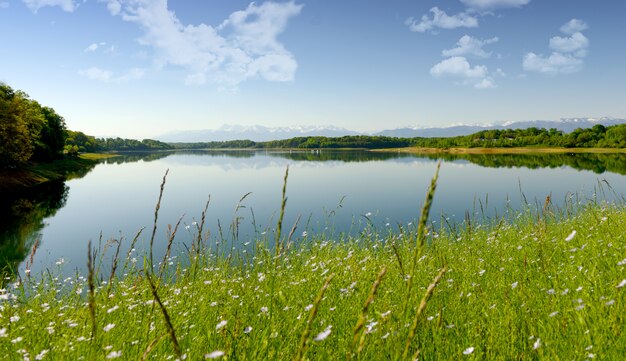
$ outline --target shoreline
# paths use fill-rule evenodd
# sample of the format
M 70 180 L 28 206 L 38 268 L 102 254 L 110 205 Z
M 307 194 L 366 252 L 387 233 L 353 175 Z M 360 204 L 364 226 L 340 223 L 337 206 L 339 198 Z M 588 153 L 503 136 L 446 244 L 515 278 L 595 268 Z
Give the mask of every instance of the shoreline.
M 434 148 L 412 147 L 407 147 L 403 148 L 390 148 L 372 149 L 371 152 L 392 152 L 418 154 L 474 154 L 478 155 L 491 154 L 554 154 L 577 153 L 601 153 L 605 154 L 618 153 L 626 153 L 626 149 L 622 148 L 566 148 L 544 147 L 525 147 L 503 148 L 464 148 L 460 147 L 448 148 Z
M 98 162 L 101 159 L 109 158 L 117 156 L 113 154 L 85 153 L 76 158 L 66 158 L 47 163 L 38 163 L 30 164 L 21 168 L 2 170 L 0 172 L 0 194 L 15 192 L 22 192 L 49 182 L 64 181 L 77 176 L 82 176 L 91 170 Z

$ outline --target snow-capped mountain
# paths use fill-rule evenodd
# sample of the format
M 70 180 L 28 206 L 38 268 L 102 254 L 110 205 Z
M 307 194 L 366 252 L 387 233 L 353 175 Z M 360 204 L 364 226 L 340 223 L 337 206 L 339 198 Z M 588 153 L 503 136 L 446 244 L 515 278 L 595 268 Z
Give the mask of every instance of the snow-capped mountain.
M 282 127 L 268 127 L 260 125 L 245 126 L 241 125 L 224 125 L 217 129 L 176 131 L 168 133 L 155 138 L 161 141 L 168 142 L 198 142 L 219 141 L 240 140 L 265 141 L 287 139 L 295 137 L 316 136 L 336 137 L 350 135 L 368 134 L 333 126 L 304 126 Z M 408 127 L 384 130 L 369 135 L 375 135 L 408 138 L 415 137 L 448 137 L 472 134 L 481 130 L 496 129 L 523 129 L 531 127 L 551 129 L 555 128 L 564 132 L 568 133 L 578 128 L 588 128 L 598 124 L 607 126 L 626 123 L 626 119 L 604 117 L 602 118 L 570 118 L 553 121 L 547 120 L 540 120 L 513 122 L 487 125 L 458 125 L 446 127 L 434 127 L 428 128 Z
M 318 136 L 335 137 L 347 135 L 357 135 L 359 133 L 343 128 L 331 126 L 305 126 L 283 127 L 267 127 L 260 125 L 245 126 L 239 125 L 224 125 L 217 129 L 179 131 L 175 132 L 171 132 L 158 137 L 156 139 L 167 142 L 200 142 L 217 141 L 240 140 L 265 141 L 287 139 L 295 137 L 312 136 Z
M 608 126 L 619 124 L 626 123 L 626 119 L 604 117 L 602 118 L 566 118 L 555 121 L 545 120 L 524 121 L 516 122 L 507 122 L 499 124 L 487 125 L 460 125 L 438 128 L 418 128 L 408 127 L 381 131 L 374 134 L 375 135 L 409 138 L 414 137 L 447 137 L 467 135 L 484 130 L 493 129 L 524 129 L 532 127 L 549 129 L 555 128 L 568 134 L 578 128 L 590 128 L 597 124 Z

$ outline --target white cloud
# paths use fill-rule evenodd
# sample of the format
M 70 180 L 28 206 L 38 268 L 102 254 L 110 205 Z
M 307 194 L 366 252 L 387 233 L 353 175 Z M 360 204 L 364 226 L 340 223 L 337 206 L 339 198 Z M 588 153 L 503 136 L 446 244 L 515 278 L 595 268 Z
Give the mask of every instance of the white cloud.
M 483 10 L 491 10 L 505 8 L 509 8 L 520 7 L 528 4 L 532 0 L 459 0 L 464 4 L 470 9 Z
M 413 17 L 406 20 L 405 24 L 408 25 L 410 30 L 414 32 L 425 32 L 436 28 L 449 29 L 453 29 L 462 27 L 471 28 L 478 27 L 478 19 L 464 12 L 454 15 L 449 15 L 437 7 L 434 7 L 429 10 L 433 13 L 432 19 L 427 15 L 423 15 L 420 22 L 417 22 Z
M 84 49 L 84 52 L 94 52 L 99 48 L 106 45 L 106 43 L 105 42 L 101 42 L 99 43 L 93 43 Z
M 568 37 L 563 37 L 555 36 L 550 39 L 549 46 L 552 50 L 563 53 L 574 53 L 578 57 L 584 57 L 586 54 L 586 49 L 589 44 L 589 39 L 579 32 L 577 32 Z
M 200 85 L 210 81 L 229 86 L 234 86 L 247 79 L 257 77 L 271 81 L 290 81 L 294 79 L 297 63 L 294 57 L 277 39 L 278 35 L 284 31 L 289 19 L 299 14 L 303 6 L 292 1 L 279 3 L 269 1 L 259 5 L 252 3 L 244 10 L 234 12 L 217 27 L 204 24 L 194 25 L 185 25 L 179 20 L 174 12 L 168 9 L 167 0 L 108 0 L 107 5 L 111 14 L 120 16 L 123 20 L 138 24 L 144 32 L 140 43 L 153 49 L 158 57 L 154 61 L 160 68 L 169 65 L 182 67 L 189 72 L 184 83 Z
M 140 79 L 144 77 L 145 73 L 145 69 L 139 68 L 133 68 L 127 73 L 120 76 L 114 77 L 113 71 L 106 70 L 96 67 L 92 67 L 87 69 L 78 71 L 78 74 L 91 80 L 99 81 L 107 83 L 112 82 L 117 83 Z
M 67 12 L 73 12 L 79 5 L 73 0 L 21 0 L 29 9 L 35 13 L 41 8 L 47 6 L 51 7 L 58 6 L 63 10 Z
M 468 35 L 465 35 L 459 39 L 457 43 L 457 47 L 451 49 L 447 49 L 442 51 L 442 56 L 446 57 L 463 56 L 472 56 L 478 58 L 487 58 L 491 56 L 491 52 L 486 52 L 483 48 L 483 46 L 492 44 L 498 42 L 499 39 L 496 37 L 486 40 L 482 40 L 472 37 Z
M 472 67 L 465 57 L 453 57 L 451 58 L 445 59 L 432 67 L 430 71 L 431 75 L 436 77 L 449 76 L 467 78 L 483 78 L 487 76 L 489 70 L 484 66 L 476 66 Z
M 430 74 L 434 77 L 445 77 L 455 79 L 455 84 L 467 86 L 472 86 L 476 89 L 491 89 L 497 87 L 496 82 L 486 66 L 480 65 L 472 66 L 465 57 L 458 56 L 445 59 L 433 66 L 430 70 Z M 501 69 L 498 69 L 495 74 L 497 76 L 505 76 Z
M 523 66 L 524 70 L 548 74 L 567 74 L 577 72 L 581 70 L 584 62 L 580 59 L 568 54 L 562 54 L 554 51 L 549 57 L 547 57 L 530 52 L 525 55 L 523 61 Z
M 480 81 L 479 82 L 474 84 L 474 87 L 477 89 L 490 89 L 495 88 L 497 87 L 492 77 L 487 77 L 485 78 L 484 78 Z
M 532 52 L 527 53 L 523 59 L 523 70 L 553 75 L 558 74 L 568 74 L 577 72 L 582 70 L 584 64 L 583 59 L 587 54 L 587 49 L 589 45 L 589 39 L 579 32 L 587 28 L 587 24 L 583 20 L 573 19 L 560 27 L 560 31 L 571 36 L 566 37 L 554 36 L 549 41 L 549 46 L 553 51 L 550 56 L 546 56 Z
M 577 19 L 571 19 L 571 20 L 562 26 L 561 26 L 560 30 L 565 34 L 571 35 L 572 34 L 586 30 L 588 26 L 584 21 Z

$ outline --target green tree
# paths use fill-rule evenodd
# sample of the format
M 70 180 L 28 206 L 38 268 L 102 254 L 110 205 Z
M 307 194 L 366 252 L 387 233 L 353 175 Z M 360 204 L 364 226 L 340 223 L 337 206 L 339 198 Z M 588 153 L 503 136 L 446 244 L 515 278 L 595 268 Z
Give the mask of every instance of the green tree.
M 31 158 L 34 148 L 32 139 L 38 136 L 43 122 L 43 118 L 29 102 L 28 96 L 24 93 L 19 91 L 15 91 L 6 84 L 0 83 L 0 167 L 14 167 L 25 163 Z

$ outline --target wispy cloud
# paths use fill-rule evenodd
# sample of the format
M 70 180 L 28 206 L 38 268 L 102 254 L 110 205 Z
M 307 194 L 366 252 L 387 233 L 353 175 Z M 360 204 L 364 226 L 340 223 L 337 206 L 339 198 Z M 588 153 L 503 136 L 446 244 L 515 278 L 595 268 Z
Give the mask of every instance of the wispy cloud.
M 493 37 L 493 38 L 484 40 L 478 39 L 468 35 L 464 35 L 458 40 L 455 48 L 447 49 L 442 51 L 442 56 L 446 57 L 461 56 L 471 56 L 477 58 L 489 58 L 493 52 L 486 52 L 483 48 L 484 46 L 489 45 L 495 43 L 499 41 L 498 37 Z
M 29 9 L 35 13 L 42 7 L 59 7 L 63 10 L 67 12 L 73 12 L 78 6 L 78 2 L 73 0 L 21 0 Z
M 139 43 L 153 49 L 156 55 L 155 63 L 160 67 L 171 65 L 181 67 L 188 71 L 185 83 L 199 85 L 211 82 L 233 87 L 247 79 L 256 77 L 271 81 L 292 81 L 298 65 L 294 57 L 276 37 L 285 30 L 289 19 L 299 14 L 304 6 L 293 1 L 279 3 L 275 2 L 266 2 L 260 5 L 252 3 L 244 10 L 234 12 L 218 26 L 213 26 L 202 23 L 198 25 L 184 25 L 172 10 L 168 9 L 166 0 L 133 0 L 127 1 L 107 0 L 108 11 L 115 16 L 119 16 L 124 20 L 139 25 L 144 33 Z
M 134 68 L 124 74 L 120 76 L 114 76 L 114 73 L 112 71 L 103 69 L 96 67 L 92 67 L 90 68 L 78 71 L 78 74 L 88 79 L 108 83 L 115 83 L 124 82 L 132 80 L 137 80 L 143 78 L 145 74 L 145 69 L 139 68 Z
M 552 54 L 548 56 L 531 52 L 524 55 L 523 62 L 523 68 L 527 71 L 553 75 L 558 74 L 566 74 L 578 72 L 582 70 L 584 63 L 583 59 L 587 54 L 587 49 L 589 45 L 589 39 L 580 32 L 588 28 L 587 24 L 583 20 L 573 19 L 559 28 L 561 32 L 570 36 L 554 36 L 549 41 L 549 48 L 553 50 Z
M 528 4 L 532 0 L 459 0 L 470 9 L 477 10 L 481 10 L 486 11 L 498 9 L 509 8 L 521 7 Z
M 462 27 L 469 28 L 473 28 L 478 27 L 479 23 L 477 18 L 466 13 L 462 12 L 455 15 L 449 15 L 444 11 L 436 7 L 429 9 L 433 16 L 423 15 L 419 22 L 413 18 L 408 18 L 405 23 L 411 31 L 422 33 L 428 31 L 434 31 L 439 28 L 444 29 L 453 29 Z
M 78 71 L 78 74 L 87 78 L 91 80 L 95 80 L 104 82 L 108 82 L 112 79 L 113 73 L 110 71 L 101 69 L 97 67 L 92 67 L 87 69 Z
M 9 7 L 9 3 L 5 1 L 1 1 L 0 4 L 0 9 L 5 9 Z
M 93 43 L 84 49 L 84 52 L 94 52 L 99 48 L 105 46 L 106 46 L 106 42 L 100 42 L 98 43 Z

